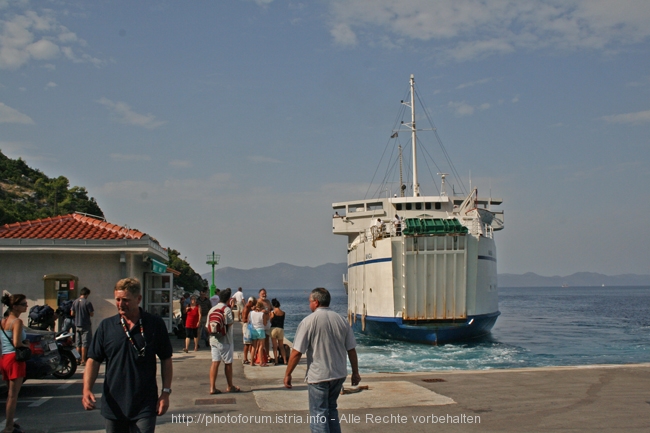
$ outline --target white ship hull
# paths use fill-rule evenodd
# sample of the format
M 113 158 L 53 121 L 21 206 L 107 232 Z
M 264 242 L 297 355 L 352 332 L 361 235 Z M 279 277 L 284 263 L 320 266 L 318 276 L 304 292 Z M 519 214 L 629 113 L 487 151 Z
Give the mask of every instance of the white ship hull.
M 351 241 L 348 247 L 347 275 L 348 317 L 355 329 L 380 337 L 434 344 L 475 337 L 489 333 L 498 316 L 497 256 L 492 227 L 484 223 L 477 209 L 466 210 L 467 204 L 463 208 L 464 218 L 457 205 L 455 213 L 452 199 L 445 197 L 419 197 L 406 199 L 401 198 L 333 204 L 337 212 L 347 212 L 345 217 L 333 219 L 334 234 L 348 234 Z M 371 226 L 377 215 L 389 220 L 406 201 L 422 203 L 422 209 L 430 202 L 432 208 L 439 207 L 439 211 L 403 210 L 399 213 L 405 218 L 398 229 L 393 223 L 384 223 L 382 229 Z M 406 224 L 414 221 L 419 224 L 455 221 L 454 230 L 423 230 L 419 233 L 409 232 Z M 370 227 L 361 233 L 356 233 L 354 228 L 360 226 Z M 367 215 L 367 211 L 357 210 L 371 208 L 372 216 Z
M 439 196 L 421 196 L 417 173 L 417 150 L 414 77 L 410 77 L 410 102 L 401 102 L 410 108 L 410 120 L 403 121 L 390 137 L 397 140 L 402 127 L 406 127 L 411 136 L 413 181 L 410 186 L 413 196 L 404 197 L 407 186 L 402 179 L 402 147 L 398 151 L 400 172 L 398 188 L 400 196 L 334 203 L 333 233 L 348 237 L 347 275 L 344 279 L 348 296 L 348 319 L 355 329 L 381 337 L 434 344 L 481 336 L 490 331 L 498 316 L 497 256 L 493 233 L 503 228 L 503 211 L 492 211 L 492 205 L 501 205 L 501 199 L 479 198 L 476 188 L 465 197 L 448 197 L 445 191 L 446 174 L 440 173 L 442 180 Z M 378 191 L 390 191 L 386 184 Z

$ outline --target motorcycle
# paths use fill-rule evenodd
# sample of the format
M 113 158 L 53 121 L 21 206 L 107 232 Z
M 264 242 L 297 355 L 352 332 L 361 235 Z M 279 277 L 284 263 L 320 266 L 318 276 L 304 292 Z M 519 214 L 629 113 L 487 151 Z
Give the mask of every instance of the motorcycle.
M 69 332 L 65 332 L 57 335 L 55 339 L 58 351 L 60 355 L 60 362 L 59 367 L 51 374 L 55 377 L 61 379 L 67 379 L 73 376 L 77 369 L 78 362 L 81 357 L 74 345 L 73 334 Z
M 32 352 L 32 357 L 26 363 L 26 379 L 41 379 L 52 374 L 61 368 L 61 357 L 53 332 L 30 328 L 25 328 L 30 348 Z

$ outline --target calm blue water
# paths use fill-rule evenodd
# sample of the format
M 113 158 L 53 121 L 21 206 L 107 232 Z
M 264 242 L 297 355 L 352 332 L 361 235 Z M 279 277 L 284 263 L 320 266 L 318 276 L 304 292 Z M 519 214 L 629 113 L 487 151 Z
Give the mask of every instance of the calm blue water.
M 362 372 L 387 372 L 556 366 L 612 363 L 616 364 L 650 362 L 650 287 L 585 287 L 581 288 L 500 288 L 500 316 L 489 337 L 467 343 L 430 346 L 374 339 L 357 334 L 359 361 Z M 287 315 L 285 326 L 287 338 L 292 339 L 299 321 L 310 313 L 308 303 L 309 290 L 268 290 L 269 298 L 277 297 Z M 347 300 L 344 291 L 332 291 L 332 308 L 346 317 Z

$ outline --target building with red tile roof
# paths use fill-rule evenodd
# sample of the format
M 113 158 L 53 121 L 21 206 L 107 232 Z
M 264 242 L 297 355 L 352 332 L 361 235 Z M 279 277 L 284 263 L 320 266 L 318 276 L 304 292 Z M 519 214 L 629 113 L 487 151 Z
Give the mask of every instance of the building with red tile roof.
M 139 279 L 143 284 L 143 308 L 161 315 L 171 329 L 171 303 L 168 308 L 164 300 L 171 300 L 171 290 L 168 296 L 162 295 L 173 287 L 173 275 L 164 264 L 168 261 L 167 251 L 154 238 L 139 230 L 110 223 L 105 220 L 82 214 L 75 213 L 67 215 L 10 224 L 0 226 L 0 289 L 13 293 L 22 293 L 26 295 L 30 306 L 46 303 L 55 309 L 62 300 L 77 298 L 81 287 L 88 287 L 91 291 L 90 299 L 95 309 L 94 322 L 116 314 L 112 289 L 119 279 L 130 277 Z
M 118 239 L 140 239 L 147 235 L 139 231 L 109 223 L 103 220 L 80 214 L 75 213 L 66 215 L 0 226 L 0 239 L 72 239 L 95 240 Z

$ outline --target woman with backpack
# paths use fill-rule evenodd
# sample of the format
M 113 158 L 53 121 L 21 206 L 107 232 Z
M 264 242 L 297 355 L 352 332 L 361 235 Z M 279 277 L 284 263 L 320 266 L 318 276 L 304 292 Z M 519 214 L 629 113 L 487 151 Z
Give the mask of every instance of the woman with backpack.
M 2 357 L 0 360 L 0 368 L 2 372 L 3 379 L 7 383 L 8 389 L 6 404 L 6 426 L 3 432 L 10 433 L 24 433 L 19 425 L 14 423 L 14 417 L 19 393 L 26 374 L 26 361 L 16 361 L 16 348 L 26 346 L 23 342 L 27 337 L 22 320 L 18 317 L 23 313 L 27 311 L 27 306 L 26 295 L 18 294 L 12 295 L 6 294 L 2 296 L 2 303 L 8 307 L 1 322 L 2 330 L 0 337 L 2 352 Z

